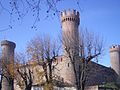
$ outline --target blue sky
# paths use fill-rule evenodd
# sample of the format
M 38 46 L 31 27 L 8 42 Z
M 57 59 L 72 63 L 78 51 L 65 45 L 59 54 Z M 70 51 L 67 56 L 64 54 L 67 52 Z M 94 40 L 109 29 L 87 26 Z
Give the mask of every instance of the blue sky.
M 103 37 L 105 41 L 105 54 L 99 62 L 100 63 L 107 66 L 110 66 L 109 49 L 110 46 L 114 44 L 120 44 L 120 0 L 80 0 L 80 4 L 81 10 L 75 2 L 75 0 L 63 0 L 62 2 L 58 3 L 58 6 L 57 6 L 60 11 L 71 9 L 75 9 L 79 11 L 80 13 L 80 27 L 85 28 L 92 32 L 95 32 L 95 34 L 103 36 Z M 46 15 L 46 14 L 43 7 L 41 14 L 41 17 L 40 22 L 37 23 L 37 30 L 32 30 L 31 27 L 34 21 L 34 19 L 30 13 L 24 17 L 25 18 L 21 20 L 17 20 L 13 17 L 15 20 L 12 21 L 13 28 L 12 29 L 7 29 L 9 24 L 10 24 L 10 18 L 8 13 L 4 11 L 3 10 L 1 14 L 0 12 L 0 30 L 2 30 L 6 29 L 8 30 L 0 32 L 0 41 L 6 39 L 15 42 L 17 46 L 16 49 L 17 52 L 20 52 L 25 51 L 26 45 L 30 39 L 32 39 L 35 35 L 48 34 L 52 37 L 58 37 L 59 32 L 61 31 L 61 27 L 60 20 L 58 16 L 51 16 L 47 19 L 45 19 Z

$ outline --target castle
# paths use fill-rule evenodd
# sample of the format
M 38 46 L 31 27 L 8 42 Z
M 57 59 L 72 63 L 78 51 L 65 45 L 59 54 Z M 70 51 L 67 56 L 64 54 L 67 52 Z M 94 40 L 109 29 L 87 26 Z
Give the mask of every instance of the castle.
M 102 85 L 104 85 L 104 83 L 107 83 L 120 82 L 120 45 L 114 45 L 110 48 L 109 53 L 110 51 L 111 67 L 112 68 L 108 67 L 92 62 L 90 63 L 92 67 L 89 67 L 92 69 L 89 72 L 89 77 L 87 78 L 86 85 L 86 90 L 104 90 Z M 68 10 L 61 13 L 61 19 L 62 29 L 63 37 L 65 40 L 65 36 L 68 34 L 72 37 L 69 39 L 73 39 L 73 42 L 70 42 L 66 40 L 68 45 L 75 47 L 74 50 L 77 56 L 79 54 L 79 50 L 76 48 L 79 48 L 78 42 L 77 41 L 79 37 L 79 30 L 78 30 L 80 22 L 80 17 L 79 12 L 78 12 L 74 10 L 72 11 Z M 60 75 L 60 76 L 63 80 L 63 81 L 68 83 L 72 85 L 74 85 L 75 81 L 74 74 L 72 70 L 73 70 L 70 60 L 67 58 L 63 56 L 68 54 L 64 51 L 64 55 L 57 58 L 59 58 L 59 59 L 57 67 L 60 71 L 56 71 L 53 73 Z M 14 59 L 14 55 L 15 43 L 10 41 L 5 40 L 1 42 L 2 52 L 2 58 L 4 58 L 3 61 L 4 59 L 6 63 L 10 63 L 11 62 L 9 61 Z M 5 77 L 3 77 L 2 90 L 9 90 L 10 87 L 11 89 L 10 84 L 9 86 Z M 75 90 L 74 89 L 69 89 L 71 88 L 67 89 L 63 89 L 66 90 Z M 114 90 L 111 88 L 109 88 L 109 90 Z M 64 45 L 63 46 L 64 48 Z

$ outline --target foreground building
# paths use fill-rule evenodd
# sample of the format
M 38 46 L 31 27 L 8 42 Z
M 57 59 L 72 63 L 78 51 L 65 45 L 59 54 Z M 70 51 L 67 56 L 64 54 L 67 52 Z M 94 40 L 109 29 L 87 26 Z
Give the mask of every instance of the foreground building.
M 120 45 L 113 45 L 110 49 L 111 66 L 112 67 L 107 67 L 96 63 L 94 62 L 90 62 L 89 70 L 88 74 L 89 74 L 86 81 L 86 86 L 85 90 L 104 90 L 106 88 L 106 90 L 118 90 L 115 87 L 105 87 L 105 84 L 110 83 L 115 83 L 119 84 L 120 82 Z M 71 36 L 70 39 L 73 39 L 73 42 L 65 41 L 70 42 L 66 45 L 74 47 L 74 53 L 75 51 L 76 55 L 79 55 L 79 42 L 77 42 L 79 39 L 79 32 L 78 27 L 79 29 L 80 19 L 79 12 L 78 12 L 74 10 L 72 11 L 68 10 L 61 13 L 61 19 L 62 27 L 63 39 L 66 39 L 66 36 Z M 57 81 L 62 81 L 62 83 L 60 83 L 60 85 L 54 87 L 55 89 L 56 90 L 75 90 L 75 80 L 72 65 L 69 59 L 64 56 L 67 56 L 67 54 L 64 50 L 64 54 L 63 56 L 59 56 L 56 62 L 53 63 L 58 63 L 57 67 L 56 65 L 57 70 L 53 71 L 54 75 L 59 76 L 57 79 Z M 7 50 L 3 48 L 3 56 L 4 56 L 9 52 L 8 56 L 6 57 L 10 57 L 10 53 L 11 51 L 11 55 L 14 56 L 14 51 L 15 45 L 11 44 L 10 41 L 4 41 L 1 43 L 2 48 L 3 47 L 8 48 Z M 32 89 L 35 90 L 42 90 L 42 88 L 34 84 Z M 4 82 L 2 86 L 5 87 L 7 86 L 7 81 L 4 81 Z M 18 86 L 15 85 L 15 90 L 20 90 Z M 7 89 L 1 89 L 4 90 L 9 90 Z M 63 47 L 65 47 L 64 44 Z M 4 45 L 3 43 L 4 42 Z

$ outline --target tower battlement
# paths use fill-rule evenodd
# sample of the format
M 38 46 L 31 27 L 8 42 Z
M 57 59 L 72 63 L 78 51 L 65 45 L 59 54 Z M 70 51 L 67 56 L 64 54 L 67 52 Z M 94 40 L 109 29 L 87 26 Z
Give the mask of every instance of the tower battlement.
M 2 41 L 1 42 L 1 46 L 7 45 L 12 47 L 15 48 L 16 46 L 17 45 L 13 42 L 6 40 Z
M 119 51 L 120 51 L 120 45 L 112 45 L 110 48 L 110 52 Z
M 69 21 L 73 21 L 74 23 L 74 21 L 78 23 L 78 25 L 80 20 L 79 19 L 79 12 L 75 10 L 70 11 L 70 8 L 67 12 L 65 9 L 62 13 L 61 11 L 61 22 Z

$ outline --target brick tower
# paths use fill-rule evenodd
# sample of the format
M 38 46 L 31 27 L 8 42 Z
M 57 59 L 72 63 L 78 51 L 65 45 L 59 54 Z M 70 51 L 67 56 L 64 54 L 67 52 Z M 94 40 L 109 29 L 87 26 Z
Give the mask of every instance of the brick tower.
M 8 72 L 6 68 L 10 63 L 13 64 L 14 62 L 14 50 L 16 45 L 14 45 L 16 44 L 10 41 L 5 40 L 1 42 L 2 54 L 3 68 L 3 74 L 6 76 L 4 77 L 3 75 L 2 81 L 2 90 L 14 90 L 14 83 L 13 85 L 14 80 L 10 78 L 9 72 Z M 8 83 L 8 79 L 11 80 L 11 84 Z
M 80 19 L 79 16 L 79 12 L 75 10 L 70 11 L 71 10 L 65 11 L 61 12 L 61 18 L 60 16 L 62 29 L 63 46 L 64 50 L 66 47 L 66 46 L 70 48 L 71 48 L 71 52 L 75 54 L 77 57 L 79 54 L 79 29 L 78 31 Z M 66 56 L 62 59 L 64 59 L 64 62 L 63 69 L 64 67 L 63 71 L 60 72 L 64 72 L 62 74 L 63 79 L 64 77 L 64 82 L 69 82 L 67 83 L 74 84 L 75 82 L 74 74 L 73 72 L 73 68 L 69 59 L 67 56 L 67 54 L 65 50 L 64 51 L 64 56 Z

